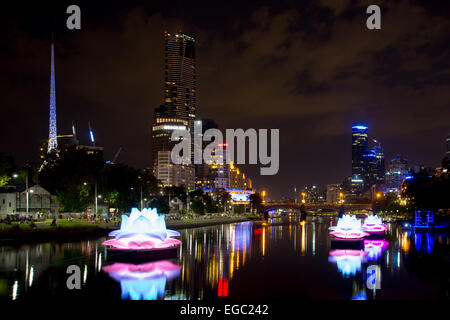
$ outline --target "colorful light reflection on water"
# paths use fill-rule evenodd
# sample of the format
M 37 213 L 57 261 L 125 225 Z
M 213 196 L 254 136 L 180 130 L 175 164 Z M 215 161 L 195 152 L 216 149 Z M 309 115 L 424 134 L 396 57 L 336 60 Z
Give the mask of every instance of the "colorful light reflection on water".
M 264 226 L 249 223 L 222 225 L 180 230 L 182 244 L 178 248 L 178 258 L 169 262 L 180 267 L 178 275 L 173 277 L 161 267 L 155 272 L 131 265 L 124 268 L 118 268 L 107 273 L 101 270 L 110 266 L 107 249 L 101 245 L 105 238 L 31 244 L 20 246 L 0 246 L 0 300 L 23 300 L 63 298 L 69 299 L 75 294 L 114 301 L 120 299 L 167 299 L 210 300 L 226 298 L 235 299 L 259 298 L 263 299 L 278 298 L 341 299 L 439 299 L 448 288 L 444 287 L 440 279 L 447 279 L 448 268 L 437 268 L 436 261 L 443 261 L 442 253 L 450 247 L 449 234 L 441 231 L 418 234 L 411 230 L 405 231 L 393 222 L 385 235 L 384 244 L 377 246 L 375 242 L 353 254 L 345 251 L 339 254 L 330 254 L 331 238 L 328 233 L 329 217 L 309 216 L 306 222 L 301 224 L 293 218 L 291 224 Z M 66 289 L 66 267 L 73 264 L 79 265 L 82 272 L 82 289 L 70 291 Z M 381 247 L 381 256 L 377 250 L 372 254 L 370 250 Z
M 116 281 L 120 282 L 122 292 L 121 299 L 142 300 L 155 300 L 164 297 L 166 284 L 167 280 L 173 279 L 180 275 L 181 267 L 167 260 L 152 262 L 138 265 L 122 263 L 117 263 L 103 267 L 103 271 Z
M 338 269 L 345 278 L 351 275 L 356 275 L 356 273 L 361 271 L 361 266 L 363 262 L 365 262 L 366 257 L 366 253 L 361 250 L 339 249 L 330 251 L 329 261 L 337 264 Z
M 367 254 L 367 257 L 369 261 L 375 261 L 381 258 L 382 254 L 386 249 L 389 244 L 387 241 L 383 240 L 364 239 L 364 250 Z

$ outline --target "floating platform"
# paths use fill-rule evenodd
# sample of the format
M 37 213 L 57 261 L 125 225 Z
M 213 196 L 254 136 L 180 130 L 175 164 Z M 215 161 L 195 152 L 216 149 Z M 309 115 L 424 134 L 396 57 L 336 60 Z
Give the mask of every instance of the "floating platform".
M 336 238 L 332 238 L 331 241 L 331 248 L 334 249 L 360 249 L 364 248 L 364 239 L 348 239 Z
M 134 250 L 111 248 L 107 248 L 107 260 L 113 262 L 121 262 L 138 263 L 149 262 L 159 260 L 172 259 L 177 258 L 178 254 L 178 246 L 173 246 L 175 247 L 152 249 Z

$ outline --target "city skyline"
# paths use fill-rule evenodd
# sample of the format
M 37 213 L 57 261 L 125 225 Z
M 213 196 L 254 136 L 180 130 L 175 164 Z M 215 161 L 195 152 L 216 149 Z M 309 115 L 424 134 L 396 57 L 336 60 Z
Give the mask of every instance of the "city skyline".
M 291 27 L 298 27 L 290 36 L 313 37 L 301 42 L 313 50 L 336 49 L 336 26 L 330 25 L 320 33 L 312 23 L 302 26 L 297 23 L 300 8 L 284 7 L 278 12 L 269 6 L 243 8 L 251 13 L 250 18 L 238 17 L 234 33 L 224 27 L 209 28 L 205 21 L 194 24 L 182 14 L 165 9 L 130 6 L 117 20 L 112 7 L 101 21 L 87 21 L 78 34 L 63 30 L 64 24 L 55 28 L 55 54 L 58 115 L 58 132 L 62 134 L 71 132 L 72 119 L 79 125 L 93 120 L 97 143 L 105 147 L 105 159 L 111 159 L 120 146 L 123 150 L 118 160 L 139 167 L 147 167 L 150 162 L 149 142 L 154 108 L 162 103 L 163 51 L 162 41 L 165 30 L 178 30 L 180 26 L 197 39 L 198 91 L 198 116 L 213 119 L 223 128 L 280 128 L 280 171 L 275 177 L 260 177 L 257 166 L 244 166 L 245 170 L 252 179 L 256 188 L 268 188 L 276 196 L 293 194 L 294 186 L 339 183 L 351 173 L 351 153 L 349 128 L 356 123 L 366 123 L 371 129 L 371 136 L 382 140 L 387 164 L 398 153 L 409 159 L 409 163 L 437 167 L 445 154 L 445 142 L 448 132 L 448 106 L 445 96 L 449 80 L 439 75 L 448 69 L 449 49 L 437 50 L 447 37 L 438 29 L 427 30 L 441 36 L 432 41 L 429 51 L 419 51 L 424 31 L 419 33 L 416 43 L 407 44 L 403 39 L 415 31 L 398 22 L 401 29 L 396 36 L 380 46 L 357 48 L 352 57 L 368 52 L 368 57 L 357 62 L 365 68 L 361 71 L 345 57 L 338 57 L 347 70 L 308 54 L 283 33 Z M 13 34 L 18 36 L 10 38 L 11 48 L 3 60 L 7 74 L 18 72 L 6 84 L 5 98 L 7 118 L 19 117 L 24 123 L 6 124 L 2 129 L 2 152 L 13 155 L 18 163 L 38 159 L 39 140 L 48 136 L 48 97 L 50 28 L 44 25 L 32 33 L 24 20 L 13 14 Z M 356 23 L 365 19 L 364 12 L 355 13 L 356 8 L 346 8 L 313 6 L 312 11 L 331 13 L 341 27 L 348 19 L 348 27 L 357 28 L 350 35 L 355 41 L 365 34 L 372 41 L 382 41 Z M 389 70 L 388 66 L 398 63 L 404 66 L 411 61 L 411 57 L 398 55 L 396 50 L 405 47 L 419 56 L 412 70 L 403 69 Z M 253 41 L 263 34 L 264 26 L 268 29 L 269 50 Z M 20 65 L 27 53 L 25 44 L 28 40 L 33 42 L 33 59 Z M 414 17 L 419 21 L 429 14 L 439 17 L 438 13 L 426 7 Z M 291 54 L 302 56 L 310 63 L 292 64 Z M 388 15 L 383 26 L 392 32 L 395 17 Z M 87 128 L 79 127 L 78 132 L 81 140 L 88 141 Z M 427 81 L 415 82 L 407 77 L 410 72 Z M 325 64 L 333 70 L 332 75 L 320 74 Z M 293 79 L 297 83 L 296 87 L 278 85 Z M 405 15 L 414 15 L 406 6 L 398 5 Z M 128 48 L 105 57 L 112 48 Z M 430 65 L 430 61 L 439 61 L 440 71 Z M 56 15 L 56 20 L 65 18 L 64 10 Z M 278 54 L 268 54 L 275 47 L 280 47 Z M 296 75 L 287 71 L 292 67 L 298 68 Z M 231 22 L 225 15 L 222 19 L 228 27 Z M 242 75 L 238 80 L 232 73 L 242 71 Z M 438 78 L 441 84 L 429 88 Z M 384 60 L 379 57 L 380 52 L 386 53 Z M 278 90 L 266 90 L 269 84 Z M 248 101 L 249 92 L 256 98 Z M 165 11 L 165 18 L 157 13 Z M 309 26 L 314 32 L 306 32 Z

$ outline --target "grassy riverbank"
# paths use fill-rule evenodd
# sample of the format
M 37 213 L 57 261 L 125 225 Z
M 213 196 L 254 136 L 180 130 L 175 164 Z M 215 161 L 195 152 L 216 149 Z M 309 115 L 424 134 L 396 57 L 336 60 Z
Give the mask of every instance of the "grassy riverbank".
M 53 219 L 46 219 L 48 220 L 35 222 L 33 227 L 29 222 L 11 222 L 11 224 L 0 223 L 0 240 L 25 240 L 36 241 L 58 239 L 71 238 L 85 236 L 99 236 L 106 235 L 112 230 L 120 228 L 120 220 L 108 222 L 102 221 L 91 221 L 84 219 L 72 219 L 74 220 L 60 219 L 56 219 L 56 226 L 51 225 Z M 178 230 L 182 229 L 224 224 L 250 220 L 248 216 L 233 216 L 231 217 L 207 217 L 185 218 L 181 220 L 166 220 L 166 228 Z

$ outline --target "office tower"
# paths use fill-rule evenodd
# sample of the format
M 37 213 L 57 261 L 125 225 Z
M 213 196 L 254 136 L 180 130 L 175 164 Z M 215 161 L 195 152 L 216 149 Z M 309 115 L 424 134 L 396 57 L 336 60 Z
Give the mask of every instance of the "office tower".
M 230 187 L 230 165 L 227 160 L 227 143 L 222 143 L 217 146 L 217 148 L 213 149 L 211 153 L 211 159 L 207 162 L 197 166 L 196 177 L 196 183 L 197 187 L 209 189 L 210 188 L 222 188 L 224 189 Z
M 368 127 L 364 125 L 353 125 L 352 128 L 352 187 L 355 193 L 361 193 L 364 188 L 364 178 L 366 175 L 366 160 L 364 156 L 368 153 Z
M 366 190 L 375 184 L 376 184 L 377 178 L 377 160 L 376 155 L 374 150 L 369 150 L 368 152 L 363 155 L 364 159 L 363 177 L 364 189 L 365 190 Z
M 386 172 L 385 163 L 385 159 L 384 152 L 382 146 L 380 142 L 376 140 L 372 140 L 375 144 L 373 148 L 373 151 L 376 157 L 376 176 L 375 183 L 378 185 L 384 185 L 385 181 L 385 170 Z
M 169 112 L 173 114 L 176 118 L 189 121 L 191 130 L 195 119 L 196 99 L 196 68 L 195 45 L 195 39 L 182 33 L 177 33 L 173 34 L 165 32 L 164 66 L 165 70 L 165 104 Z
M 154 110 L 154 123 L 152 127 L 151 152 L 151 160 L 150 167 L 156 177 L 157 176 L 158 154 L 159 151 L 171 151 L 175 144 L 179 142 L 178 140 L 172 140 L 171 135 L 174 130 L 188 130 L 188 121 L 179 118 L 164 105 L 162 105 Z
M 342 203 L 344 199 L 344 195 L 343 190 L 340 184 L 327 184 L 326 189 L 326 202 L 331 204 Z
M 390 162 L 388 171 L 386 173 L 386 184 L 388 188 L 388 191 L 393 192 L 400 192 L 400 187 L 402 182 L 408 174 L 408 160 L 404 158 L 400 155 L 396 155 Z
M 162 186 L 184 186 L 185 190 L 190 190 L 194 188 L 194 170 L 192 165 L 178 164 L 173 164 L 171 160 L 171 151 L 158 151 L 158 162 L 157 171 L 155 176 L 160 182 Z
M 150 167 L 157 178 L 164 169 L 159 170 L 158 166 L 159 152 L 163 152 L 164 156 L 160 159 L 170 161 L 170 156 L 167 160 L 165 155 L 169 154 L 175 144 L 179 142 L 179 139 L 172 140 L 171 136 L 174 130 L 186 130 L 190 132 L 191 138 L 191 160 L 192 164 L 172 165 L 175 171 L 179 173 L 179 176 L 184 176 L 190 179 L 190 171 L 194 172 L 193 157 L 194 150 L 193 145 L 193 130 L 195 117 L 196 101 L 196 73 L 195 50 L 195 39 L 182 33 L 173 33 L 164 32 L 164 68 L 165 72 L 164 97 L 164 104 L 155 109 L 152 130 Z M 168 181 L 163 185 L 178 185 L 184 178 L 177 179 L 176 176 L 173 181 Z M 182 184 L 187 187 L 195 184 L 192 176 L 192 181 Z M 166 167 L 168 163 L 164 162 L 160 165 Z

